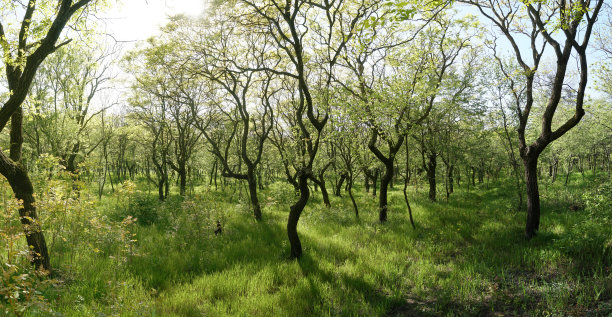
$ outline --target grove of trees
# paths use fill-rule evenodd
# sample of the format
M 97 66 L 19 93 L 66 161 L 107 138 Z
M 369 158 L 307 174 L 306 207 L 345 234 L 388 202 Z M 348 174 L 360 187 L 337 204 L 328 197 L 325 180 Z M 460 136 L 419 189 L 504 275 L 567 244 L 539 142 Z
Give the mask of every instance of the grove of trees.
M 19 216 L 35 268 L 51 271 L 53 267 L 38 214 L 33 176 L 51 180 L 51 170 L 39 164 L 40 158 L 50 156 L 68 175 L 75 193 L 93 188 L 98 199 L 119 189 L 122 182 L 143 180 L 161 203 L 173 195 L 189 197 L 201 190 L 245 191 L 255 227 L 266 221 L 268 204 L 262 194 L 271 184 L 282 183 L 295 193 L 285 217 L 290 258 L 301 258 L 304 252 L 300 235 L 300 219 L 320 194 L 324 206 L 331 209 L 335 196 L 349 195 L 355 217 L 371 212 L 354 198 L 357 191 L 376 196 L 379 225 L 395 222 L 388 193 L 400 185 L 413 230 L 419 230 L 419 218 L 413 218 L 408 189 L 435 203 L 452 201 L 457 187 L 469 190 L 507 178 L 515 191 L 514 210 L 526 213 L 524 237 L 531 240 L 541 228 L 541 183 L 569 182 L 571 173 L 597 172 L 610 175 L 612 116 L 610 8 L 601 0 L 509 1 L 477 0 L 445 1 L 313 0 L 241 0 L 211 3 L 205 14 L 199 17 L 173 16 L 154 38 L 122 52 L 106 43 L 90 24 L 97 11 L 113 3 L 93 0 L 29 1 L 3 1 L 0 13 L 1 78 L 0 83 L 0 171 L 19 203 Z

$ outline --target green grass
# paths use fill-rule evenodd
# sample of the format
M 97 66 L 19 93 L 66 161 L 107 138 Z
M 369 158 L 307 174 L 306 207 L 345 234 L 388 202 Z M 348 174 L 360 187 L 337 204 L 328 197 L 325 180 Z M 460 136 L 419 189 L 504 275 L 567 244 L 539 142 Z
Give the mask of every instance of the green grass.
M 298 227 L 305 254 L 299 261 L 290 260 L 285 228 L 289 206 L 295 198 L 290 188 L 276 183 L 260 194 L 265 220 L 256 223 L 250 213 L 246 197 L 202 188 L 196 188 L 196 195 L 183 199 L 175 197 L 160 205 L 143 194 L 121 204 L 118 199 L 106 197 L 97 207 L 98 218 L 108 217 L 109 230 L 116 236 L 100 235 L 94 240 L 89 233 L 82 233 L 84 242 L 60 251 L 55 244 L 54 263 L 60 270 L 58 279 L 64 282 L 45 293 L 51 309 L 66 316 L 116 315 L 125 316 L 257 316 L 516 315 L 606 315 L 612 313 L 612 235 L 609 181 L 574 178 L 567 189 L 559 182 L 542 187 L 542 219 L 540 232 L 531 242 L 523 239 L 524 213 L 513 211 L 515 190 L 507 184 L 492 184 L 467 191 L 460 189 L 446 202 L 430 203 L 422 190 L 410 194 L 417 229 L 412 230 L 400 190 L 390 191 L 389 222 L 383 225 L 377 223 L 376 200 L 358 188 L 356 193 L 361 217 L 356 220 L 349 198 L 332 197 L 332 208 L 322 207 L 320 193 L 316 192 L 303 214 Z M 119 226 L 116 222 L 134 211 L 154 220 Z M 117 236 L 124 227 L 133 235 L 133 243 Z M 223 222 L 223 235 L 215 236 L 213 232 L 218 218 Z M 568 207 L 577 202 L 584 204 L 583 210 L 570 211 Z

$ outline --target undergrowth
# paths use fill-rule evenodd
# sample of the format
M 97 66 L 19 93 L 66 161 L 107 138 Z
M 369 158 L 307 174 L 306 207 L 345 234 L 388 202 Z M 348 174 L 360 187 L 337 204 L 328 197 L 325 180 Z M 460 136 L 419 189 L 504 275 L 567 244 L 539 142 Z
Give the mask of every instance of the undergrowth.
M 540 233 L 529 242 L 523 238 L 524 212 L 514 211 L 514 189 L 505 183 L 490 184 L 467 190 L 461 187 L 446 201 L 433 203 L 413 188 L 409 194 L 417 227 L 411 229 L 401 190 L 391 190 L 389 220 L 384 226 L 377 222 L 377 200 L 358 187 L 355 192 L 360 209 L 360 218 L 356 219 L 348 195 L 332 197 L 332 208 L 323 207 L 319 191 L 315 192 L 302 216 L 298 228 L 305 254 L 299 261 L 290 260 L 285 228 L 289 206 L 295 198 L 292 187 L 276 182 L 260 193 L 265 218 L 259 223 L 252 218 L 245 192 L 238 187 L 221 192 L 205 187 L 196 187 L 193 194 L 184 198 L 173 196 L 163 203 L 134 183 L 126 182 L 100 200 L 85 190 L 76 193 L 69 177 L 47 182 L 38 202 L 55 269 L 53 276 L 42 276 L 30 268 L 14 206 L 5 185 L 0 252 L 3 280 L 0 290 L 1 312 L 9 315 L 106 316 L 261 316 L 508 315 L 606 315 L 612 313 L 612 202 L 612 186 L 609 181 L 592 176 L 584 180 L 577 178 L 566 187 L 560 182 L 542 186 L 542 219 Z M 222 234 L 214 235 L 218 221 L 222 226 Z

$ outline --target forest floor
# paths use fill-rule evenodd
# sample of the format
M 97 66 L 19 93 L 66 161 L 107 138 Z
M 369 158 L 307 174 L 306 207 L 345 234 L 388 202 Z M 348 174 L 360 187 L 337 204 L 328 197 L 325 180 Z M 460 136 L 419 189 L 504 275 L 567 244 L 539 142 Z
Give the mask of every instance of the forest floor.
M 607 316 L 612 314 L 612 186 L 609 180 L 576 176 L 567 188 L 560 182 L 541 185 L 543 211 L 540 231 L 534 239 L 526 241 L 523 236 L 525 213 L 515 211 L 516 193 L 510 185 L 498 184 L 479 185 L 468 190 L 462 184 L 446 203 L 445 196 L 435 203 L 427 201 L 424 189 L 409 192 L 417 229 L 411 228 L 400 185 L 390 192 L 389 222 L 381 225 L 377 220 L 377 200 L 359 188 L 356 194 L 360 211 L 357 219 L 348 197 L 332 197 L 332 208 L 323 207 L 320 192 L 315 192 L 301 218 L 298 228 L 305 255 L 298 261 L 290 260 L 285 226 L 289 207 L 295 196 L 288 186 L 274 183 L 261 193 L 264 220 L 257 222 L 252 218 L 243 188 L 220 190 L 197 188 L 186 198 L 173 197 L 160 205 L 153 194 L 131 188 L 119 188 L 120 193 L 91 204 L 75 203 L 71 217 L 49 224 L 47 234 L 56 270 L 52 281 L 33 283 L 43 297 L 40 301 L 24 309 L 25 316 L 52 311 L 58 316 L 397 316 L 472 315 L 476 316 L 537 315 Z M 222 234 L 214 235 L 218 219 L 223 226 Z

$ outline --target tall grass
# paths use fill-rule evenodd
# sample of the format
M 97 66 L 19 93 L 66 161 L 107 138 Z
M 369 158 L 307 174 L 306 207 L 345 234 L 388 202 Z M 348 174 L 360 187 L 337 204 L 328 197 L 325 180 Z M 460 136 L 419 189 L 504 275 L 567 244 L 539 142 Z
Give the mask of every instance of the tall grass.
M 58 268 L 57 285 L 45 288 L 46 309 L 68 316 L 117 315 L 122 316 L 253 316 L 518 315 L 605 315 L 612 313 L 612 231 L 611 185 L 609 181 L 592 178 L 571 180 L 569 189 L 557 183 L 542 189 L 543 210 L 541 231 L 532 241 L 523 239 L 524 213 L 514 211 L 513 189 L 504 183 L 457 191 L 448 202 L 430 203 L 423 194 L 410 193 L 417 229 L 411 228 L 401 191 L 391 191 L 388 224 L 377 223 L 376 200 L 358 188 L 355 195 L 361 208 L 360 219 L 355 218 L 349 198 L 332 197 L 332 208 L 325 208 L 317 191 L 304 213 L 298 228 L 304 248 L 304 257 L 298 261 L 290 260 L 285 225 L 290 203 L 295 199 L 291 187 L 276 183 L 261 192 L 265 220 L 257 222 L 252 218 L 246 197 L 237 190 L 234 196 L 202 187 L 195 188 L 196 194 L 185 198 L 174 197 L 160 204 L 154 198 L 133 188 L 119 196 L 107 196 L 80 217 L 71 217 L 69 221 L 82 223 L 52 247 L 53 262 Z M 213 234 L 218 220 L 224 226 L 222 235 Z M 581 207 L 576 212 L 569 209 L 577 204 Z

